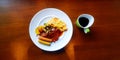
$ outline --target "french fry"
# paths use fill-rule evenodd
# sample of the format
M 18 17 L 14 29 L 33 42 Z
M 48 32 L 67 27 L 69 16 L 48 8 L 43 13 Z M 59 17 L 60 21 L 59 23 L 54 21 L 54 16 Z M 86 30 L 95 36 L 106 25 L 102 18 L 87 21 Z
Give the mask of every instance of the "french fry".
M 51 41 L 53 40 L 45 37 L 40 36 L 38 37 L 41 41 L 42 40 L 49 42 L 53 42 Z
M 39 43 L 50 46 L 51 42 L 47 42 L 42 40 L 38 40 Z

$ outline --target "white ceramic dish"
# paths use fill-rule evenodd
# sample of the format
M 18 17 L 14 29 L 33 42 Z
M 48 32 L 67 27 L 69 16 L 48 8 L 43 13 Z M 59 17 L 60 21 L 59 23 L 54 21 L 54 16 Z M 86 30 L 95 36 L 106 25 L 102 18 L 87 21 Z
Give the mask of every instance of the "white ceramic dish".
M 30 23 L 29 30 L 29 32 L 31 39 L 36 46 L 43 50 L 48 51 L 56 51 L 63 48 L 64 47 L 68 44 L 71 39 L 73 32 L 73 27 L 70 19 L 67 14 L 60 10 L 55 8 L 47 8 L 45 9 L 44 9 L 35 14 Z M 61 19 L 66 23 L 68 30 L 63 33 L 65 34 L 61 34 L 63 35 L 55 42 L 51 42 L 53 43 L 49 46 L 44 45 L 38 42 L 38 38 L 35 33 L 35 28 L 40 25 L 42 25 L 46 22 L 51 18 L 53 17 L 57 17 Z

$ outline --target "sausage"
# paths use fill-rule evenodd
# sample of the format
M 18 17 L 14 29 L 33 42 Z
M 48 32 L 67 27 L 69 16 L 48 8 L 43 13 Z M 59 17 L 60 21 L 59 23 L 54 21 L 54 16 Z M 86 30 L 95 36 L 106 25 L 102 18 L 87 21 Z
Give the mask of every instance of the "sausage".
M 42 36 L 37 37 L 41 40 L 49 42 L 52 42 L 52 39 L 47 38 Z
M 39 43 L 50 46 L 51 42 L 47 42 L 42 40 L 38 40 Z

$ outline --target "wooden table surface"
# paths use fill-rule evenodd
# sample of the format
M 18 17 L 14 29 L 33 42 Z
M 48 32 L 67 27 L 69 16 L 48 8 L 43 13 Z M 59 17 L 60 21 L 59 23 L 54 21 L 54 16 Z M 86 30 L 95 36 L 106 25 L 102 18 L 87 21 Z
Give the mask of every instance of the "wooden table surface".
M 120 0 L 76 0 L 0 0 L 0 60 L 120 60 Z M 29 28 L 29 24 L 31 20 L 31 18 L 40 10 L 45 8 L 56 8 L 61 10 L 65 12 L 70 18 L 72 22 L 73 26 L 73 35 L 68 45 L 64 48 L 58 51 L 54 52 L 47 52 L 43 51 L 34 45 L 31 39 L 30 38 L 28 30 Z M 75 24 L 75 22 L 77 18 L 80 14 L 84 14 L 85 13 L 90 14 L 94 16 L 95 20 L 95 21 L 91 28 L 91 33 L 87 34 L 84 34 L 82 30 L 78 28 Z

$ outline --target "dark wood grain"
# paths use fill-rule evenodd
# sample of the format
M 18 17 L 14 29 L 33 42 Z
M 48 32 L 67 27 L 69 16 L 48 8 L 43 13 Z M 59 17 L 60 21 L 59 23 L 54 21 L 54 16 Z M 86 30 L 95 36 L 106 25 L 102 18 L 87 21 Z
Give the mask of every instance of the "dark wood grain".
M 120 1 L 118 0 L 74 0 L 0 0 L 0 60 L 120 60 Z M 29 24 L 31 20 L 31 19 L 34 15 L 36 13 L 40 10 L 46 8 L 57 8 L 63 11 L 68 14 L 68 15 L 71 19 L 73 26 L 74 30 L 73 35 L 69 44 L 64 48 L 59 51 L 55 52 L 47 52 L 43 51 L 34 45 L 30 38 L 28 30 L 29 28 Z M 85 13 L 90 14 L 94 16 L 95 20 L 94 24 L 93 25 L 90 29 L 91 29 L 91 32 L 88 34 L 84 34 L 82 30 L 78 28 L 75 24 L 75 22 L 77 18 L 80 14 L 84 14 Z

